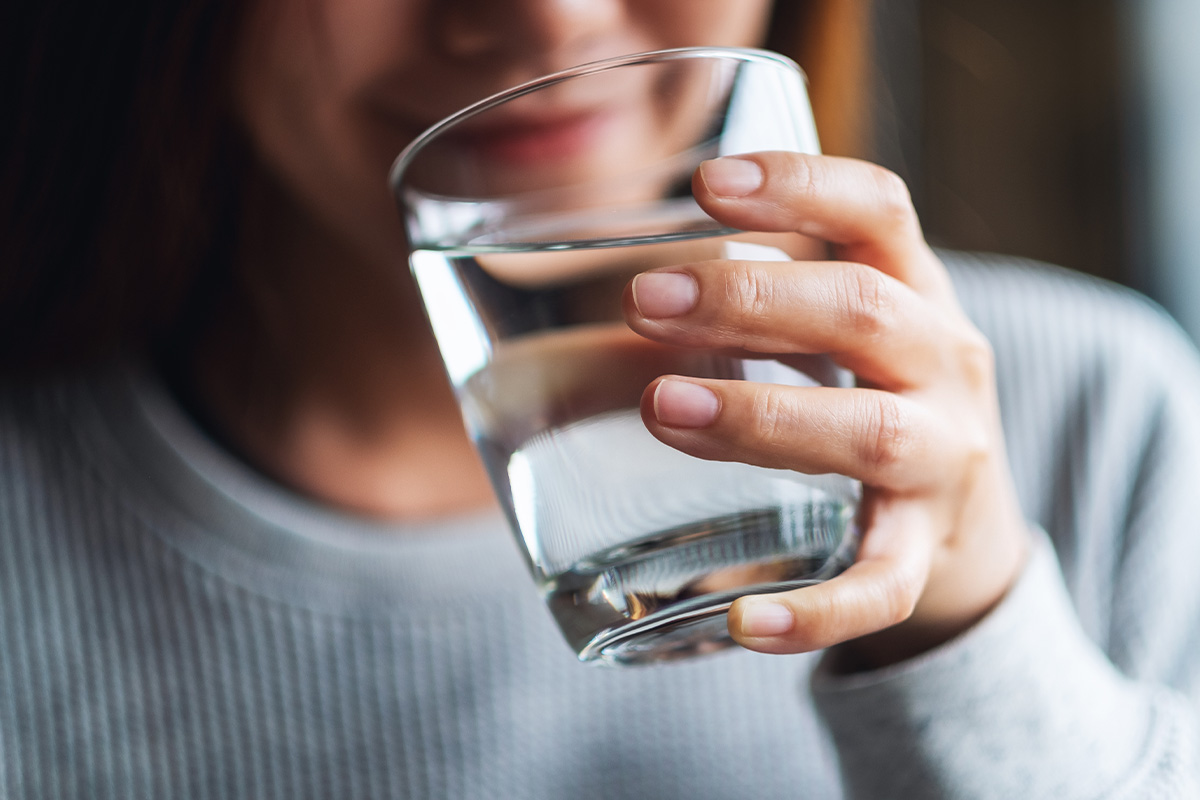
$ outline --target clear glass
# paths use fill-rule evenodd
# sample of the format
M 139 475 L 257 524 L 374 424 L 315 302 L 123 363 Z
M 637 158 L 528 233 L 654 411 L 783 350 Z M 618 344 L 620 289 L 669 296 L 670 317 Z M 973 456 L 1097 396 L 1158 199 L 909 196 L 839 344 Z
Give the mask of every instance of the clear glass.
M 542 595 L 580 660 L 619 664 L 656 662 L 720 649 L 729 644 L 724 614 L 738 595 L 784 590 L 828 579 L 852 563 L 857 545 L 858 483 L 837 475 L 816 476 L 692 458 L 653 439 L 640 420 L 639 401 L 646 386 L 659 375 L 672 374 L 805 385 L 850 385 L 852 377 L 822 356 L 809 357 L 802 370 L 767 359 L 734 358 L 723 352 L 667 347 L 636 336 L 622 321 L 621 292 L 632 276 L 645 269 L 712 258 L 786 260 L 799 237 L 744 233 L 720 226 L 690 196 L 691 174 L 704 158 L 763 150 L 819 151 L 802 75 L 791 61 L 767 51 L 706 48 L 660 51 L 589 64 L 531 82 L 471 106 L 431 128 L 399 155 L 390 178 L 411 241 L 410 264 L 465 419 Z

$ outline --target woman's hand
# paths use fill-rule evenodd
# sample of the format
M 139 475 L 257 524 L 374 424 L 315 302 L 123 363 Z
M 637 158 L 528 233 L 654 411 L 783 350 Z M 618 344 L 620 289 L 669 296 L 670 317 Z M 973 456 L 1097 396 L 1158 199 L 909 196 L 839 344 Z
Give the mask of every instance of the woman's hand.
M 835 260 L 803 262 L 701 262 L 642 273 L 626 289 L 626 316 L 633 330 L 651 339 L 682 346 L 733 348 L 775 355 L 827 353 L 859 377 L 857 389 L 805 388 L 666 376 L 651 383 L 642 399 L 642 415 L 653 436 L 695 456 L 812 473 L 834 472 L 858 478 L 864 484 L 861 551 L 855 564 L 831 581 L 789 592 L 741 598 L 729 612 L 729 631 L 742 646 L 767 653 L 793 653 L 848 643 L 837 651 L 844 670 L 883 665 L 924 651 L 966 629 L 997 603 L 1022 569 L 1027 538 L 1003 451 L 990 346 L 959 309 L 946 270 L 925 242 L 904 184 L 895 174 L 862 161 L 787 153 L 763 153 L 706 162 L 697 172 L 692 187 L 699 204 L 715 219 L 742 230 L 797 233 L 830 243 Z

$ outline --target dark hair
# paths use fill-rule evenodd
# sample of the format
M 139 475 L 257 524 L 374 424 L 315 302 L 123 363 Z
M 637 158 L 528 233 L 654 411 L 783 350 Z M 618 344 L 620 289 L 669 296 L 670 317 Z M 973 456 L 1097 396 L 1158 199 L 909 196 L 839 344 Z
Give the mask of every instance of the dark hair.
M 205 294 L 196 283 L 202 267 L 224 263 L 233 247 L 242 151 L 228 114 L 227 67 L 242 4 L 224 0 L 134 0 L 113 5 L 50 0 L 11 0 L 0 28 L 0 58 L 4 59 L 6 121 L 0 129 L 0 143 L 5 159 L 0 178 L 0 371 L 30 370 L 102 356 L 124 346 L 170 335 L 188 315 L 188 299 Z
M 7 111 L 0 142 L 5 157 L 0 183 L 0 374 L 52 368 L 87 361 L 130 347 L 169 353 L 187 350 L 219 300 L 232 286 L 238 219 L 250 157 L 233 122 L 229 93 L 229 65 L 248 0 L 131 0 L 114 5 L 62 0 L 8 0 L 0 24 L 0 55 L 8 82 L 0 106 Z M 798 32 L 813 30 L 814 11 L 841 1 L 777 0 L 769 46 L 796 55 Z

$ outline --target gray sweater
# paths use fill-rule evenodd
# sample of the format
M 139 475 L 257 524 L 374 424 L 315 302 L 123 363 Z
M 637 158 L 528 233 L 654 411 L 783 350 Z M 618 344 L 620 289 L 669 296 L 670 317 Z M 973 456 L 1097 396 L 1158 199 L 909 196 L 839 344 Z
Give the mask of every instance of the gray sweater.
M 1144 300 L 1105 284 L 1036 265 L 953 255 L 953 271 L 967 310 L 995 345 L 1010 458 L 1037 546 L 1016 588 L 982 624 L 935 651 L 888 670 L 846 677 L 825 672 L 819 654 L 785 657 L 734 651 L 662 667 L 618 669 L 579 665 L 540 603 L 502 518 L 487 514 L 384 527 L 320 507 L 263 480 L 205 439 L 148 375 L 128 365 L 108 365 L 37 384 L 0 386 L 0 797 L 9 798 L 738 798 L 1200 798 L 1200 579 L 1200 369 L 1196 355 L 1170 322 Z

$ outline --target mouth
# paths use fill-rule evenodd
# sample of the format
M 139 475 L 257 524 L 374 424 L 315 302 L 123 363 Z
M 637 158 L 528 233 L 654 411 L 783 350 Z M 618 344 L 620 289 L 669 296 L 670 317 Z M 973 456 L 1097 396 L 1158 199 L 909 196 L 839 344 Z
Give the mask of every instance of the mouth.
M 590 111 L 542 117 L 518 118 L 463 128 L 457 131 L 447 132 L 449 140 L 457 146 L 484 160 L 515 166 L 524 166 L 568 160 L 592 148 L 604 135 L 612 123 L 613 114 L 596 111 Z

